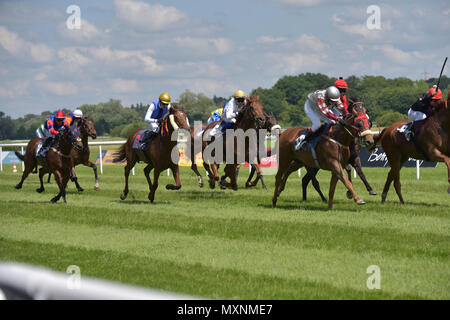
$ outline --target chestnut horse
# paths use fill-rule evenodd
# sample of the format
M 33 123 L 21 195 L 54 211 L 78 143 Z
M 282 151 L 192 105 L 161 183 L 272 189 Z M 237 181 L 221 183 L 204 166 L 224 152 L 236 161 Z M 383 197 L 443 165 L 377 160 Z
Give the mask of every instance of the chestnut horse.
M 177 144 L 177 139 L 172 140 L 172 134 L 180 128 L 185 130 L 189 130 L 188 120 L 186 115 L 183 111 L 181 106 L 172 106 L 163 118 L 161 123 L 160 134 L 153 138 L 145 151 L 133 149 L 132 146 L 136 136 L 141 129 L 137 129 L 132 132 L 125 143 L 121 146 L 120 150 L 115 156 L 113 162 L 119 162 L 126 159 L 126 165 L 124 169 L 125 181 L 125 187 L 120 197 L 121 200 L 125 200 L 129 192 L 128 185 L 128 180 L 131 169 L 135 166 L 136 162 L 143 161 L 148 165 L 144 168 L 144 172 L 149 186 L 148 200 L 153 204 L 155 193 L 158 187 L 158 181 L 160 173 L 164 170 L 170 168 L 175 179 L 176 185 L 170 184 L 165 185 L 167 190 L 177 190 L 181 188 L 178 163 L 178 159 L 172 159 L 172 150 Z M 154 179 L 152 184 L 150 173 L 154 168 Z
M 76 127 L 72 126 L 68 130 L 63 127 L 53 141 L 42 166 L 39 170 L 39 176 L 41 184 L 41 188 L 37 189 L 38 193 L 43 187 L 43 175 L 50 172 L 54 174 L 55 180 L 59 188 L 59 192 L 55 197 L 51 199 L 51 203 L 56 203 L 62 196 L 65 203 L 66 203 L 66 191 L 65 191 L 73 166 L 71 152 L 72 148 L 81 150 L 83 146 L 79 131 Z M 30 141 L 27 146 L 26 153 L 24 156 L 17 152 L 15 153 L 21 160 L 25 162 L 25 169 L 21 180 L 17 186 L 16 184 L 16 189 L 20 189 L 25 179 L 38 163 L 39 161 L 36 157 L 36 145 L 43 139 L 37 138 Z
M 71 153 L 73 161 L 73 166 L 71 176 L 70 178 L 72 182 L 74 182 L 78 191 L 84 191 L 84 189 L 79 185 L 76 174 L 75 170 L 75 166 L 82 164 L 92 168 L 94 172 L 95 180 L 94 190 L 99 190 L 97 167 L 95 163 L 90 160 L 90 151 L 88 143 L 88 138 L 89 136 L 96 140 L 97 136 L 93 120 L 88 117 L 83 117 L 80 127 L 80 136 L 82 140 L 83 146 L 81 150 L 72 149 Z M 48 182 L 50 182 L 51 173 L 49 173 Z M 43 190 L 43 184 L 42 186 L 42 192 Z
M 246 99 L 246 102 L 236 119 L 236 129 L 241 129 L 244 133 L 249 129 L 259 129 L 264 125 L 265 121 L 262 105 L 260 104 L 258 96 L 251 96 Z M 233 140 L 234 150 L 227 150 L 227 141 L 226 134 L 223 143 L 223 150 L 224 162 L 227 157 L 227 152 L 231 152 L 233 154 L 230 154 L 233 159 L 232 163 L 227 163 L 225 167 L 225 173 L 230 179 L 230 183 L 224 180 L 221 185 L 237 191 L 236 172 L 238 158 L 238 143 L 241 145 L 243 141 L 237 141 L 236 135 Z M 205 134 L 209 134 L 210 129 L 220 122 L 213 122 L 206 127 L 202 135 L 202 153 L 204 161 L 203 165 L 209 176 L 209 184 L 211 188 L 214 188 L 215 182 L 219 180 L 218 167 L 217 159 L 213 159 L 211 165 L 214 172 L 211 172 L 208 159 L 205 156 L 205 149 L 216 140 L 213 136 L 210 142 L 205 138 Z M 257 144 L 255 139 L 255 145 L 250 145 L 250 139 L 245 139 L 244 146 L 244 155 L 239 155 L 244 157 L 246 161 L 255 167 L 258 177 L 261 177 L 261 171 L 256 159 L 249 159 L 250 153 L 250 148 L 256 152 L 257 152 Z M 211 156 L 215 157 L 215 153 L 212 151 Z
M 342 181 L 346 187 L 352 194 L 354 200 L 359 204 L 364 204 L 365 202 L 357 196 L 348 178 L 345 176 L 343 167 L 347 164 L 350 156 L 349 146 L 356 136 L 357 136 L 368 145 L 373 144 L 373 137 L 369 127 L 368 119 L 361 101 L 354 107 L 353 113 L 346 115 L 344 127 L 338 124 L 332 127 L 330 136 L 321 135 L 324 139 L 318 142 L 316 147 L 317 161 L 321 169 L 332 171 L 329 194 L 328 204 L 328 208 L 332 209 L 334 193 L 338 179 Z M 276 177 L 276 182 L 272 204 L 274 208 L 277 202 L 277 198 L 284 189 L 289 174 L 293 171 L 291 165 L 296 168 L 299 166 L 308 166 L 314 168 L 319 168 L 315 161 L 311 152 L 303 150 L 296 151 L 294 148 L 295 142 L 300 132 L 307 128 L 289 128 L 281 134 L 279 141 L 278 170 Z
M 446 102 L 441 100 L 432 104 L 434 108 L 434 113 L 428 118 L 419 130 L 417 138 L 417 142 L 423 152 L 418 151 L 413 141 L 407 141 L 402 133 L 396 129 L 411 121 L 399 121 L 384 129 L 374 143 L 381 141 L 381 145 L 388 159 L 391 168 L 388 174 L 382 195 L 382 203 L 385 202 L 390 185 L 394 180 L 394 186 L 400 202 L 404 205 L 404 201 L 401 193 L 400 172 L 403 164 L 411 157 L 415 159 L 428 160 L 438 162 L 445 162 L 448 169 L 448 181 L 450 184 L 450 111 L 449 107 L 450 95 L 449 89 Z M 447 190 L 450 194 L 450 185 Z

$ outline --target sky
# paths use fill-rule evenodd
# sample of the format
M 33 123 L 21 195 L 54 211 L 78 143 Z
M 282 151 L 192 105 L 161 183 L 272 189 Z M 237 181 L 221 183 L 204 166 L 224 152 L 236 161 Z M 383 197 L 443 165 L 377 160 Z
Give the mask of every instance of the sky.
M 248 93 L 258 87 L 271 88 L 280 77 L 310 72 L 325 74 L 332 77 L 355 75 L 380 75 L 391 78 L 404 76 L 415 80 L 438 76 L 445 57 L 450 55 L 450 4 L 448 0 L 423 1 L 411 0 L 371 1 L 325 0 L 196 0 L 146 1 L 142 0 L 88 1 L 76 0 L 10 1 L 0 0 L 0 111 L 14 118 L 60 108 L 73 109 L 84 104 L 93 104 L 119 98 L 125 107 L 138 102 L 151 103 L 163 92 L 168 92 L 175 102 L 186 89 L 209 96 L 229 97 L 239 88 Z M 71 4 L 80 8 L 80 29 L 73 28 L 72 11 L 66 12 Z M 379 7 L 379 19 L 374 20 L 374 11 L 367 9 L 372 5 Z M 447 65 L 443 73 L 449 76 Z

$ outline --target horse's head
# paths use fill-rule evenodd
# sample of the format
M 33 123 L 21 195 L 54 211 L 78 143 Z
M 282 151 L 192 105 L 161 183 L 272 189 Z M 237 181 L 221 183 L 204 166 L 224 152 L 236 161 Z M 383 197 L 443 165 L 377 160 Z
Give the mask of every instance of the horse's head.
M 64 146 L 60 143 L 66 144 L 67 147 L 71 147 L 78 151 L 80 151 L 83 149 L 83 145 L 81 137 L 79 128 L 76 126 L 72 126 L 67 129 L 66 127 L 62 127 L 59 132 L 59 133 L 56 137 L 56 142 L 62 147 L 60 148 L 64 148 Z
M 259 96 L 251 96 L 246 99 L 246 103 L 243 108 L 243 109 L 239 114 L 237 118 L 237 123 L 241 125 L 241 127 L 252 128 L 250 127 L 257 128 L 263 128 L 265 124 L 266 120 L 263 110 L 263 108 L 259 101 Z
M 268 113 L 270 114 L 264 113 L 265 117 L 265 122 L 264 129 L 270 130 L 269 131 L 273 134 L 277 134 L 277 135 L 281 134 L 281 128 L 276 118 L 273 113 L 273 112 Z
M 83 117 L 82 120 L 82 124 L 80 128 L 82 131 L 83 129 L 83 134 L 86 134 L 94 139 L 96 139 L 97 135 L 94 124 L 94 121 L 89 117 Z
M 359 101 L 352 101 L 349 107 L 350 113 L 344 118 L 346 123 L 346 127 L 350 128 L 350 132 L 352 136 L 357 137 L 361 145 L 370 146 L 374 143 L 373 135 L 370 129 L 371 127 L 371 123 L 367 114 L 367 111 L 364 105 L 364 100 L 362 99 Z
M 183 105 L 178 105 L 180 106 L 172 106 L 170 110 L 169 111 L 168 116 L 169 122 L 172 127 L 174 131 L 178 130 L 179 128 L 190 131 L 190 127 L 188 118 L 186 114 L 183 110 Z

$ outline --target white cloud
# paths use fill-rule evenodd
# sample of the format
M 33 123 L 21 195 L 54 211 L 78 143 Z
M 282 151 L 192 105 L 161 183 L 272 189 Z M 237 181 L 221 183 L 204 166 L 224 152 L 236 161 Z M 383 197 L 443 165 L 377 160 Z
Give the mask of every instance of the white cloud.
M 272 44 L 277 43 L 284 42 L 288 40 L 288 38 L 284 37 L 280 37 L 264 36 L 260 36 L 256 41 L 257 43 L 268 44 Z
M 407 52 L 405 52 L 400 49 L 394 47 L 390 45 L 384 45 L 382 46 L 375 46 L 375 49 L 382 51 L 385 56 L 392 61 L 399 64 L 405 65 L 412 64 L 414 59 L 413 60 L 413 55 Z
M 96 65 L 100 65 L 104 64 L 116 66 L 122 68 L 138 68 L 140 72 L 148 74 L 158 73 L 164 69 L 162 68 L 151 55 L 155 53 L 152 49 L 144 50 L 116 50 L 109 47 L 100 47 L 96 48 L 88 47 L 68 47 L 58 51 L 58 57 L 62 59 L 68 66 L 77 66 L 82 67 L 90 63 L 95 63 Z
M 29 83 L 30 82 L 26 80 L 24 81 L 18 81 L 8 85 L 4 87 L 0 87 L 0 97 L 9 98 L 17 98 L 28 94 Z
M 51 81 L 47 82 L 38 83 L 38 86 L 47 91 L 53 94 L 60 96 L 73 95 L 78 93 L 78 88 L 71 82 L 64 81 L 60 82 L 54 81 Z
M 135 80 L 127 80 L 119 78 L 114 78 L 116 79 L 109 80 L 108 82 L 111 86 L 112 89 L 117 93 L 126 93 L 135 92 L 139 91 L 139 87 L 137 81 Z
M 40 63 L 47 62 L 51 60 L 53 56 L 53 50 L 44 44 L 35 44 L 26 41 L 20 38 L 16 33 L 8 31 L 4 26 L 0 26 L 0 45 L 8 52 L 12 55 L 19 56 L 30 55 L 33 60 Z
M 213 53 L 221 54 L 225 54 L 231 52 L 233 47 L 233 44 L 231 40 L 226 38 L 215 38 L 211 39 L 201 38 L 183 37 L 179 37 L 174 39 L 174 43 L 179 47 L 188 49 L 198 54 L 215 54 Z
M 65 22 L 63 22 L 57 27 L 61 35 L 68 39 L 73 40 L 77 42 L 83 42 L 88 41 L 99 38 L 102 34 L 97 28 L 96 26 L 83 19 L 81 19 L 80 29 L 68 29 Z
M 298 73 L 314 66 L 316 67 L 322 65 L 323 63 L 320 55 L 316 54 L 312 54 L 294 53 L 290 54 L 280 53 L 269 53 L 265 56 L 271 61 L 271 67 L 275 70 L 281 70 L 290 74 Z
M 141 1 L 127 0 L 116 0 L 114 4 L 115 6 L 116 15 L 121 19 L 135 26 L 146 29 L 155 30 L 162 30 L 186 18 L 188 16 L 176 8 L 164 6 L 158 3 L 153 5 Z
M 306 34 L 302 34 L 302 35 L 293 41 L 293 43 L 299 47 L 304 49 L 308 49 L 319 52 L 323 51 L 326 47 L 326 45 L 317 38 L 315 36 Z

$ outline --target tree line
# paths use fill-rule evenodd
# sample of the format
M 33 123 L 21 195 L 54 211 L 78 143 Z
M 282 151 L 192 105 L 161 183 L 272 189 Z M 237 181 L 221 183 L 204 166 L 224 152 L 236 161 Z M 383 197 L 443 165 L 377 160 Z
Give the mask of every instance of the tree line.
M 406 115 L 409 108 L 421 95 L 437 82 L 436 78 L 414 81 L 404 77 L 389 79 L 382 76 L 349 76 L 346 80 L 349 87 L 347 91 L 348 96 L 363 97 L 370 117 L 376 126 L 387 126 L 399 120 L 407 119 Z M 318 73 L 305 73 L 294 76 L 285 76 L 281 78 L 270 88 L 257 88 L 251 91 L 250 95 L 258 95 L 265 111 L 274 113 L 282 127 L 301 126 L 309 126 L 310 122 L 304 111 L 304 104 L 308 94 L 318 89 L 324 89 L 333 84 L 337 78 Z M 144 120 L 149 104 L 140 102 L 127 107 L 123 107 L 120 100 L 112 99 L 108 101 L 95 104 L 84 104 L 79 107 L 85 115 L 89 116 L 94 120 L 97 134 L 101 136 L 126 137 L 133 129 L 148 127 Z M 35 131 L 50 115 L 55 113 L 55 111 L 44 111 L 40 115 L 28 114 L 17 119 L 13 119 L 0 110 L 0 140 L 11 139 L 20 139 L 27 140 L 35 137 Z M 210 98 L 202 93 L 195 93 L 187 90 L 179 96 L 177 103 L 183 105 L 184 111 L 188 114 L 191 125 L 195 121 L 201 121 L 205 124 L 213 110 L 223 106 L 230 97 L 216 97 Z M 450 85 L 450 78 L 444 75 L 441 80 L 440 87 L 445 97 Z M 62 109 L 66 114 L 74 110 Z

